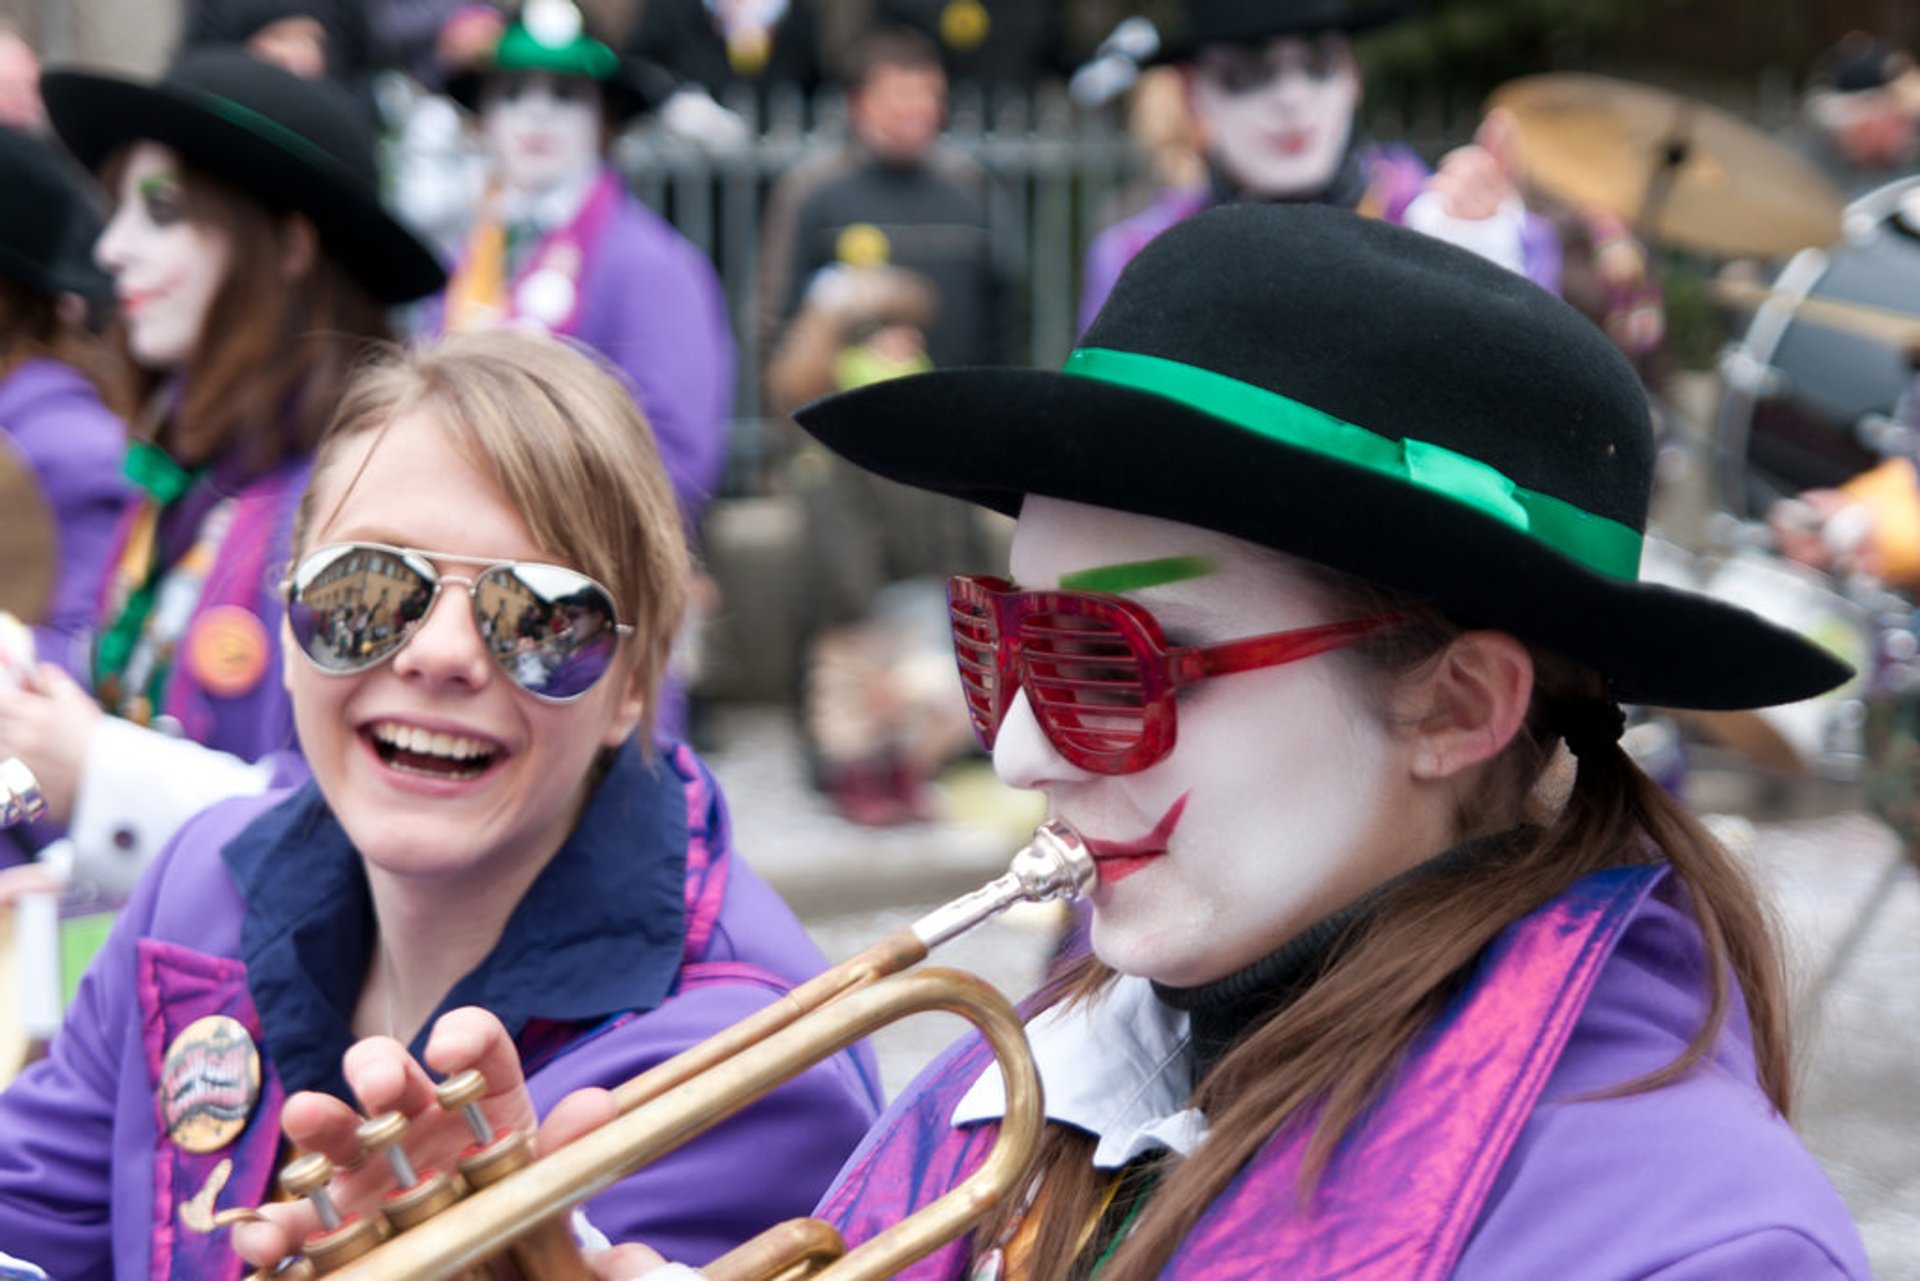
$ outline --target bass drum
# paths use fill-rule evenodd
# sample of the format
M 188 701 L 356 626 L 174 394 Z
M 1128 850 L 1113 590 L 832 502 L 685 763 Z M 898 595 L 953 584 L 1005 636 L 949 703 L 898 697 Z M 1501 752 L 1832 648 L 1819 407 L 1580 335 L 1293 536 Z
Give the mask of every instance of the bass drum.
M 1811 298 L 1870 305 L 1920 317 L 1920 176 L 1891 183 L 1855 200 L 1845 211 L 1843 241 L 1829 248 L 1804 250 L 1790 260 L 1772 286 L 1783 297 L 1756 310 L 1744 335 L 1721 360 L 1726 387 L 1716 432 L 1722 504 L 1739 516 L 1761 520 L 1775 500 L 1811 488 L 1834 486 L 1881 462 L 1874 426 L 1891 419 L 1914 374 L 1904 353 L 1891 345 L 1795 315 L 1788 300 Z

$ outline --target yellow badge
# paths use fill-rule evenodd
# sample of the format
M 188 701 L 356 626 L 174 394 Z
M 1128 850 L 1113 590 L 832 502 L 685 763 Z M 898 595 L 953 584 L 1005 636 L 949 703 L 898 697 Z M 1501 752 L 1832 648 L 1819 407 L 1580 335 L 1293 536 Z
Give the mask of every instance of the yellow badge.
M 269 649 L 266 629 L 258 617 L 240 606 L 224 605 L 209 609 L 194 623 L 186 639 L 185 658 L 188 671 L 207 691 L 216 696 L 233 697 L 252 691 L 262 679 L 268 664 Z
M 226 1015 L 211 1015 L 192 1022 L 171 1042 L 162 1066 L 158 1103 L 169 1137 L 176 1146 L 193 1153 L 212 1153 L 232 1143 L 245 1128 L 261 1090 L 261 1068 L 258 1050 L 242 1023 Z
M 890 259 L 890 240 L 881 229 L 869 223 L 853 223 L 844 228 L 836 239 L 835 254 L 838 261 L 852 267 L 861 268 L 885 265 Z
M 981 0 L 952 0 L 942 10 L 939 21 L 940 37 L 948 47 L 960 52 L 969 52 L 977 48 L 986 40 L 991 24 L 990 15 Z
M 729 65 L 736 75 L 750 79 L 758 76 L 769 64 L 771 53 L 771 40 L 765 28 L 750 28 L 736 33 L 728 38 L 726 52 Z

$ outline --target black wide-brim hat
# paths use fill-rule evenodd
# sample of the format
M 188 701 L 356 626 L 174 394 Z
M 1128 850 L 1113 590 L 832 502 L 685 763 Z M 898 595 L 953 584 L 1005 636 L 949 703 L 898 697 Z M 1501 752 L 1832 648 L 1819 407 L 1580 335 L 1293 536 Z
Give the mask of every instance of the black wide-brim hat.
M 804 406 L 797 421 L 828 447 L 876 474 L 1014 515 L 1030 493 L 1194 524 L 1332 567 L 1426 600 L 1463 626 L 1501 629 L 1599 671 L 1620 701 L 1705 709 L 1738 709 L 1801 700 L 1842 683 L 1850 669 L 1818 646 L 1747 611 L 1704 596 L 1637 580 L 1655 454 L 1647 398 L 1631 367 L 1594 324 L 1523 277 L 1436 239 L 1328 206 L 1247 204 L 1208 210 L 1162 233 L 1130 265 L 1062 372 L 1005 368 L 946 369 L 879 383 Z
M 1188 60 L 1200 46 L 1212 44 L 1254 44 L 1284 37 L 1302 37 L 1330 31 L 1353 35 L 1408 17 L 1408 5 L 1397 0 L 1186 0 L 1180 7 L 1182 20 L 1152 61 L 1161 64 Z
M 93 298 L 106 294 L 106 279 L 75 242 L 78 230 L 97 226 L 97 221 L 76 184 L 82 177 L 45 142 L 10 128 L 0 127 L 0 274 L 47 298 L 70 292 Z
M 233 48 L 220 47 L 187 53 L 156 83 L 76 70 L 48 71 L 41 90 L 55 131 L 77 159 L 93 172 L 119 147 L 145 140 L 168 146 L 186 163 L 219 178 L 273 209 L 296 212 L 310 219 L 329 253 L 379 301 L 399 304 L 442 289 L 446 274 L 432 250 L 386 211 L 380 199 L 374 137 L 360 105 L 330 81 L 306 79 Z

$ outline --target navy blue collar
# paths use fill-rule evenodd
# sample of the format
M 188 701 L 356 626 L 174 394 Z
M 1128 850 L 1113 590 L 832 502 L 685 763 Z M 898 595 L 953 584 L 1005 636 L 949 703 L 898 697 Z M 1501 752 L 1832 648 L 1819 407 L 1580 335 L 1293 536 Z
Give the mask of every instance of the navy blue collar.
M 433 1016 L 462 1005 L 489 1007 L 517 1038 L 530 1021 L 589 1022 L 658 1006 L 675 985 L 684 946 L 687 821 L 684 783 L 664 760 L 646 761 L 630 739 L 599 783 L 578 826 L 528 889 L 491 953 L 449 992 Z M 347 1098 L 340 1058 L 353 1038 L 349 1022 L 368 970 L 375 925 L 362 861 L 315 785 L 309 783 L 251 823 L 221 852 L 246 902 L 240 947 L 269 1058 L 286 1090 L 322 1089 Z M 411 1047 L 419 1054 L 432 1018 Z

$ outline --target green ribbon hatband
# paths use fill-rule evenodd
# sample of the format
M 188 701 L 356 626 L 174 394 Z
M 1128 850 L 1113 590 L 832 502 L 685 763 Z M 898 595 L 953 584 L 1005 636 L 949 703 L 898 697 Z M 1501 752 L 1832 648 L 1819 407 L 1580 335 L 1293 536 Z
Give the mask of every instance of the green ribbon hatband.
M 1100 348 L 1080 348 L 1069 354 L 1063 372 L 1163 396 L 1277 442 L 1386 475 L 1457 502 L 1505 524 L 1599 573 L 1631 581 L 1637 579 L 1642 536 L 1621 522 L 1590 513 L 1556 497 L 1523 488 L 1490 464 L 1447 448 L 1418 440 L 1389 438 L 1279 394 L 1215 372 L 1160 357 Z

